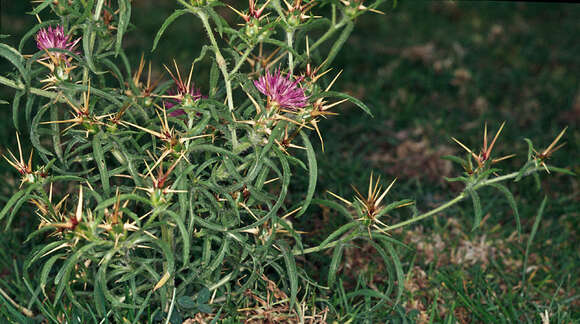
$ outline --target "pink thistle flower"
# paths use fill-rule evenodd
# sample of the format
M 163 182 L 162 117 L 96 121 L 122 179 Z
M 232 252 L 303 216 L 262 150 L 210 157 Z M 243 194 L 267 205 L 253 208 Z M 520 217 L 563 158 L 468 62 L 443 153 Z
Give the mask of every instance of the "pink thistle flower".
M 306 106 L 308 97 L 305 94 L 303 89 L 299 86 L 299 82 L 304 78 L 300 77 L 293 82 L 291 74 L 283 77 L 279 68 L 273 75 L 268 71 L 256 81 L 254 81 L 254 84 L 259 91 L 268 97 L 269 102 L 276 104 L 281 107 L 293 110 L 297 110 L 297 108 L 302 108 Z
M 60 25 L 53 28 L 49 26 L 47 29 L 40 29 L 35 38 L 36 38 L 37 46 L 39 50 L 47 50 L 53 48 L 66 50 L 74 52 L 75 48 L 80 40 L 80 37 L 73 41 L 69 35 L 64 32 L 64 28 Z M 66 56 L 64 53 L 52 53 L 57 57 Z

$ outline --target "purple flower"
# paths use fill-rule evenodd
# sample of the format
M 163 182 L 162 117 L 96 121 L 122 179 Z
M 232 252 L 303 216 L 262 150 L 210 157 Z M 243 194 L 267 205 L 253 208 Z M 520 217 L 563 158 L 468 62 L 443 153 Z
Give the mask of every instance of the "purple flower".
M 36 38 L 37 46 L 39 50 L 47 50 L 53 48 L 61 49 L 66 50 L 73 52 L 76 46 L 80 40 L 80 37 L 72 42 L 71 37 L 64 32 L 64 28 L 60 25 L 53 28 L 49 26 L 47 29 L 40 29 L 35 38 Z M 67 56 L 63 53 L 53 53 L 57 58 L 63 56 Z
M 306 106 L 308 97 L 305 94 L 303 89 L 299 86 L 299 82 L 304 78 L 301 77 L 294 81 L 292 81 L 292 75 L 282 76 L 280 69 L 278 69 L 273 75 L 267 70 L 265 75 L 260 77 L 254 84 L 261 93 L 267 96 L 270 102 L 278 105 L 283 108 L 294 110 L 298 108 L 302 108 Z

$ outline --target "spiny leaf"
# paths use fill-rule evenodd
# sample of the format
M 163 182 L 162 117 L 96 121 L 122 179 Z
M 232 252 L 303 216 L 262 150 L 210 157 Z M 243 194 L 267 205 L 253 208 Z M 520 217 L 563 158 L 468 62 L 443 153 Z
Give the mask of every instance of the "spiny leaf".
M 0 220 L 2 220 L 10 210 L 27 192 L 25 189 L 23 189 L 13 194 L 8 201 L 4 206 L 0 212 Z
M 493 187 L 502 192 L 505 196 L 508 202 L 514 213 L 518 234 L 519 235 L 521 235 L 521 225 L 519 213 L 518 209 L 517 204 L 513 195 L 509 190 L 508 188 L 501 184 L 497 183 L 492 183 L 494 184 L 489 184 Z
M 20 112 L 19 114 L 20 101 L 22 97 L 25 93 L 24 91 L 17 91 L 14 97 L 12 105 L 12 109 L 13 123 L 17 131 L 20 131 L 19 124 L 19 118 Z
M 119 20 L 117 28 L 117 36 L 115 48 L 116 55 L 120 54 L 122 44 L 122 40 L 125 33 L 130 20 L 131 12 L 131 5 L 129 0 L 118 0 L 119 8 Z
M 161 27 L 157 33 L 154 39 L 153 46 L 151 51 L 153 52 L 156 48 L 159 41 L 161 37 L 167 28 L 179 17 L 184 14 L 190 12 L 186 9 L 180 9 L 175 11 L 163 22 L 163 23 Z
M 0 57 L 3 57 L 9 61 L 13 65 L 17 68 L 20 74 L 27 85 L 30 83 L 30 79 L 29 75 L 26 71 L 24 64 L 25 61 L 21 54 L 15 49 L 3 43 L 0 43 Z
M 398 289 L 397 298 L 395 303 L 397 304 L 402 296 L 404 290 L 405 278 L 403 268 L 399 258 L 392 244 L 388 243 L 384 240 L 384 244 L 391 257 L 395 267 L 395 271 L 397 276 L 397 285 Z
M 106 196 L 110 196 L 110 188 L 109 177 L 110 179 L 109 171 L 106 164 L 103 150 L 102 141 L 103 134 L 104 133 L 100 132 L 94 136 L 92 148 L 93 148 L 93 153 L 95 161 L 99 170 L 101 182 L 104 192 Z
M 334 91 L 326 91 L 316 96 L 312 96 L 312 100 L 321 97 L 330 97 L 342 99 L 346 99 L 361 109 L 370 116 L 373 117 L 373 115 L 369 107 L 360 100 L 352 96 L 345 93 Z
M 39 14 L 39 13 L 51 4 L 53 3 L 53 0 L 44 0 L 44 1 L 33 9 L 29 14 L 34 16 L 35 15 Z
M 331 287 L 333 286 L 336 279 L 336 277 L 340 263 L 342 258 L 344 247 L 344 243 L 339 243 L 335 248 L 333 252 L 333 254 L 329 268 L 328 275 L 328 286 Z
M 286 242 L 280 241 L 279 243 L 284 259 L 287 271 L 287 275 L 290 285 L 290 308 L 294 307 L 295 303 L 297 303 L 298 281 L 297 267 L 295 261 L 294 256 L 291 251 Z
M 525 281 L 526 274 L 528 257 L 532 242 L 538 229 L 548 198 L 549 197 L 545 196 L 541 203 L 539 208 L 529 237 L 526 246 L 522 271 L 522 282 L 525 289 L 526 285 L 526 279 Z
M 300 132 L 306 150 L 308 162 L 309 182 L 307 191 L 306 196 L 303 201 L 302 208 L 296 215 L 297 218 L 304 214 L 308 208 L 312 200 L 316 188 L 317 178 L 318 173 L 317 166 L 316 156 L 312 145 L 307 136 L 304 132 Z

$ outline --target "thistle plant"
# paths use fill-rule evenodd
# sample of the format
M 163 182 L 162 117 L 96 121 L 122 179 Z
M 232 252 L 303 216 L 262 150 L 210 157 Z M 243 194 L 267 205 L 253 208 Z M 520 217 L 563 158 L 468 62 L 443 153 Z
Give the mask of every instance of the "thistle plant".
M 51 18 L 31 29 L 21 41 L 20 50 L 0 43 L 0 55 L 12 64 L 15 70 L 0 76 L 0 83 L 15 90 L 12 109 L 19 155 L 10 150 L 4 159 L 21 174 L 21 187 L 0 209 L 0 219 L 9 231 L 15 220 L 31 213 L 37 228 L 25 242 L 35 246 L 22 270 L 28 300 L 17 300 L 1 289 L 4 312 L 18 323 L 36 319 L 52 322 L 181 323 L 184 319 L 250 321 L 256 308 L 265 307 L 290 322 L 308 318 L 322 322 L 329 311 L 328 297 L 332 296 L 344 247 L 356 241 L 368 241 L 380 253 L 391 275 L 380 300 L 395 305 L 403 293 L 404 272 L 397 253 L 398 241 L 389 235 L 392 230 L 420 221 L 470 197 L 475 208 L 474 229 L 480 224 L 482 211 L 477 190 L 490 185 L 507 195 L 520 228 L 516 200 L 501 183 L 550 170 L 567 172 L 546 163 L 563 133 L 542 153 L 536 153 L 531 142 L 527 161 L 520 170 L 505 174 L 491 165 L 504 159 L 490 156 L 501 129 L 488 147 L 485 127 L 484 146 L 479 156 L 458 141 L 469 152 L 468 158 L 448 157 L 464 166 L 465 174 L 449 181 L 462 181 L 466 189 L 457 197 L 432 210 L 420 214 L 411 199 L 390 202 L 388 193 L 397 189 L 393 179 L 384 191 L 380 179 L 370 179 L 366 198 L 356 188 L 353 201 L 334 194 L 315 199 L 318 169 L 312 137 L 324 138 L 317 124 L 335 113 L 334 108 L 348 100 L 370 115 L 370 108 L 349 94 L 330 90 L 341 73 L 332 69 L 332 63 L 363 13 L 378 11 L 381 0 L 369 4 L 362 1 L 249 1 L 247 9 L 227 5 L 243 19 L 227 22 L 214 8 L 226 5 L 216 0 L 178 0 L 179 9 L 165 20 L 154 40 L 154 51 L 168 26 L 180 16 L 201 20 L 209 41 L 200 53 L 192 53 L 192 64 L 185 75 L 173 61 L 173 68 L 164 67 L 170 77 L 153 81 L 150 63 L 144 77 L 145 61 L 129 62 L 122 45 L 130 21 L 131 1 L 44 1 L 37 4 L 32 14 Z M 307 247 L 303 242 L 309 228 L 297 228 L 295 219 L 311 216 L 311 205 L 329 206 L 350 220 L 317 245 Z M 332 250 L 330 266 L 323 282 L 317 282 L 304 264 L 310 254 Z M 210 59 L 209 93 L 201 94 L 195 63 Z M 288 190 L 296 172 L 309 175 L 299 201 L 289 200 Z M 26 133 L 34 149 L 26 161 L 19 137 Z M 390 214 L 405 210 L 412 214 L 403 221 L 393 224 Z M 22 47 L 34 37 L 39 51 L 22 54 Z M 22 97 L 26 98 L 26 111 L 19 109 Z M 347 297 L 353 302 L 362 296 L 355 293 Z

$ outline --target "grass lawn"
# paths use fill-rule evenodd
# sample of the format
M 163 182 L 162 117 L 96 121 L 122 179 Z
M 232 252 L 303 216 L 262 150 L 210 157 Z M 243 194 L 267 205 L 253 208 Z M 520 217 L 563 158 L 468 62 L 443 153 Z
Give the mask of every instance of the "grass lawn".
M 464 150 L 450 139 L 454 137 L 476 151 L 481 147 L 485 123 L 493 135 L 503 121 L 507 123 L 496 144 L 495 157 L 516 153 L 514 158 L 501 162 L 499 167 L 510 172 L 525 162 L 528 147 L 523 138 L 531 138 L 539 148 L 546 147 L 564 127 L 569 127 L 563 139 L 567 144 L 553 155 L 550 163 L 580 173 L 580 82 L 580 18 L 580 5 L 567 3 L 400 1 L 395 8 L 384 4 L 385 15 L 364 15 L 358 22 L 354 33 L 334 63 L 333 73 L 344 70 L 333 88 L 346 91 L 370 105 L 374 118 L 369 117 L 353 106 L 342 105 L 339 115 L 321 123 L 325 151 L 317 144 L 319 171 L 318 196 L 329 198 L 327 189 L 349 199 L 355 194 L 351 187 L 366 188 L 370 174 L 380 175 L 385 183 L 398 179 L 387 199 L 415 199 L 418 211 L 425 211 L 437 206 L 461 192 L 463 185 L 443 179 L 460 176 L 463 169 L 440 157 L 460 153 Z M 580 321 L 580 180 L 578 176 L 542 174 L 539 180 L 530 177 L 507 185 L 515 195 L 522 223 L 522 236 L 518 235 L 512 210 L 502 193 L 486 189 L 480 193 L 484 217 L 480 227 L 472 231 L 474 211 L 469 201 L 416 225 L 396 230 L 391 234 L 411 247 L 399 249 L 406 274 L 405 293 L 399 305 L 384 304 L 371 309 L 371 297 L 363 297 L 356 303 L 344 303 L 338 293 L 332 303 L 342 317 L 333 319 L 338 323 L 351 322 L 488 323 L 538 323 L 549 316 L 549 323 L 574 323 Z M 195 57 L 205 39 L 197 24 L 183 18 L 170 28 L 160 43 L 162 51 L 149 53 L 156 30 L 177 5 L 172 1 L 134 1 L 133 31 L 127 35 L 126 47 L 134 62 L 144 50 L 158 71 L 174 57 L 185 66 Z M 0 287 L 15 295 L 24 292 L 19 271 L 28 246 L 21 244 L 26 234 L 37 225 L 32 215 L 17 220 L 10 230 L 0 235 Z M 347 249 L 338 275 L 346 290 L 364 285 L 382 292 L 387 275 L 373 247 L 362 243 Z M 325 208 L 313 206 L 294 226 L 307 232 L 306 244 L 319 241 L 343 222 L 339 215 Z M 2 34 L 15 35 L 6 41 L 14 46 L 34 19 L 24 14 L 29 3 L 2 0 Z M 0 153 L 16 144 L 9 104 L 0 106 Z M 15 172 L 2 160 L 0 169 L 0 207 L 18 186 Z M 304 263 L 325 276 L 331 254 L 320 254 Z M 543 196 L 549 197 L 542 219 L 536 218 Z M 11 102 L 12 91 L 1 87 L 0 98 Z M 407 211 L 391 215 L 403 219 L 411 216 Z M 207 68 L 200 64 L 199 75 L 207 75 Z M 294 191 L 290 199 L 300 200 L 300 192 Z M 3 72 L 9 67 L 3 60 L 0 64 Z M 532 229 L 537 220 L 537 232 L 532 238 Z

